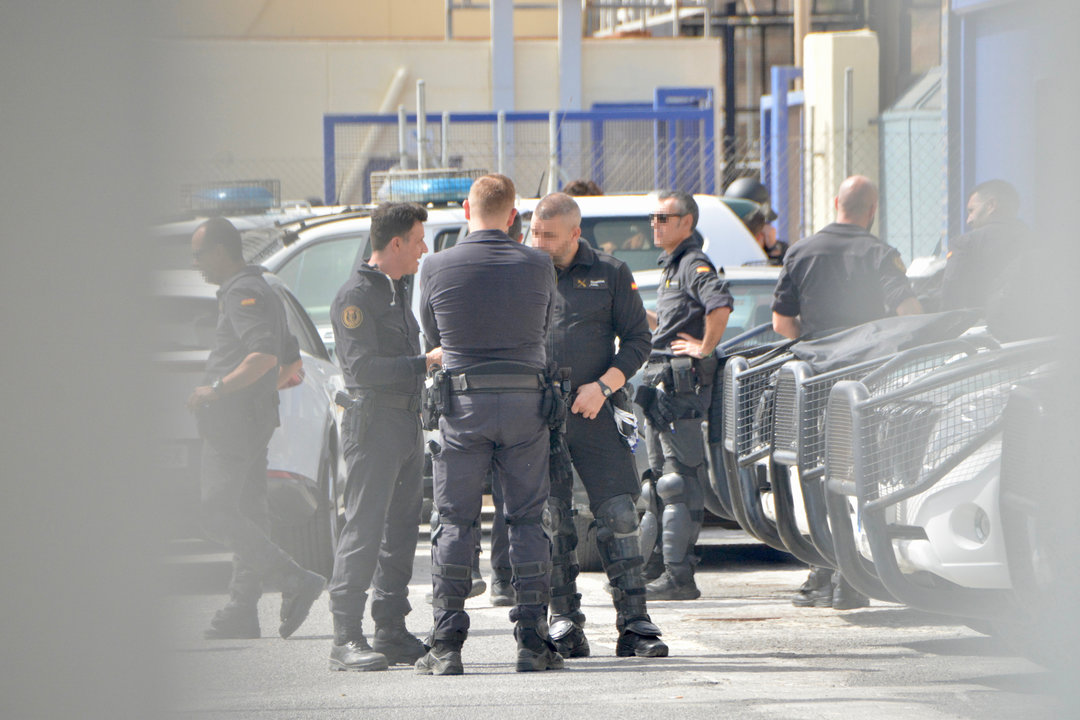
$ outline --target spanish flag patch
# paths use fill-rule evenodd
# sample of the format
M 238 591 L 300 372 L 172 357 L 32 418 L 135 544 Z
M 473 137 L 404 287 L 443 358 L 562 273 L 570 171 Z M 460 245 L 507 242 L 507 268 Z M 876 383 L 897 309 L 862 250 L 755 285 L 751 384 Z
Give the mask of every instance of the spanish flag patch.
M 638 291 L 638 286 L 636 282 L 632 282 L 631 285 L 631 289 L 636 291 L 637 289 Z
M 241 301 L 241 306 L 254 306 L 256 303 L 256 298 L 247 298 L 242 300 Z
M 706 273 L 712 270 L 706 265 L 700 265 L 695 268 L 695 273 Z

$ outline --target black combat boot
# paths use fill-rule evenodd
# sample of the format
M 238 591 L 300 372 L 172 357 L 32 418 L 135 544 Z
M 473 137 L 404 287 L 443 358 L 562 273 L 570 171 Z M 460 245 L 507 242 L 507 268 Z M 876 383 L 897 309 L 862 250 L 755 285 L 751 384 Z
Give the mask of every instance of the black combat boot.
M 511 583 L 512 571 L 510 568 L 493 568 L 493 572 L 491 580 L 491 588 L 490 595 L 492 606 L 513 606 L 515 603 L 515 593 Z
M 204 632 L 204 637 L 208 639 L 257 639 L 261 637 L 257 606 L 243 605 L 231 601 L 224 607 L 215 613 L 208 628 Z
M 690 562 L 675 564 L 667 564 L 663 574 L 656 580 L 646 585 L 647 596 L 648 600 L 691 600 L 699 598 L 701 594 L 695 582 L 693 568 Z
M 558 653 L 553 642 L 549 639 L 546 624 L 541 620 L 538 625 L 528 625 L 518 622 L 515 628 L 514 634 L 517 641 L 516 672 L 526 672 L 563 669 L 564 665 L 563 657 Z
M 836 573 L 834 583 L 835 587 L 833 591 L 831 607 L 836 610 L 847 610 L 861 608 L 869 606 L 869 598 L 853 588 L 843 577 L 840 573 Z
M 331 670 L 346 671 L 378 671 L 387 670 L 389 664 L 386 656 L 373 650 L 363 635 L 361 617 L 334 615 L 334 644 L 330 653 L 329 666 Z
M 549 636 L 554 644 L 557 651 L 563 658 L 581 658 L 590 656 L 590 646 L 583 630 L 584 615 L 579 612 L 576 614 L 582 619 L 578 621 L 573 616 L 558 615 L 551 618 L 549 626 Z
M 616 657 L 667 657 L 669 653 L 669 648 L 659 637 L 661 633 L 660 629 L 652 622 L 648 615 L 626 623 L 618 622 L 619 632 L 616 649 Z
M 792 599 L 792 604 L 797 607 L 820 607 L 825 608 L 832 607 L 834 590 L 833 583 L 833 577 L 834 571 L 828 568 L 812 567 L 806 580 Z
M 426 654 L 429 648 L 407 630 L 404 618 L 398 618 L 393 621 L 383 624 L 377 623 L 372 645 L 375 651 L 384 655 L 390 664 L 406 664 L 413 665 L 419 659 Z
M 282 638 L 288 638 L 297 630 L 307 617 L 311 607 L 322 593 L 326 583 L 324 578 L 319 574 L 305 570 L 297 565 L 294 571 L 286 575 L 282 583 L 282 600 L 280 612 L 280 620 L 279 633 Z
M 415 663 L 416 673 L 424 675 L 460 675 L 464 673 L 461 653 L 462 641 L 434 640 L 434 644 L 428 652 Z

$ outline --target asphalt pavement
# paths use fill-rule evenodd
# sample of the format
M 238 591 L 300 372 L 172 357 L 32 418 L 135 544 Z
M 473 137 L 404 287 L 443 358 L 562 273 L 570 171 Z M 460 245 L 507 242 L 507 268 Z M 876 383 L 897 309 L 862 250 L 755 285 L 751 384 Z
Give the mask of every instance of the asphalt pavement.
M 1076 718 L 1076 698 L 1068 696 L 1070 682 L 1015 654 L 1011 649 L 950 619 L 875 600 L 868 609 L 845 611 L 792 607 L 789 596 L 805 577 L 805 569 L 788 556 L 755 543 L 741 532 L 710 528 L 703 533 L 697 579 L 703 594 L 697 601 L 650 603 L 650 610 L 672 652 L 668 659 L 615 658 L 614 612 L 599 573 L 584 573 L 578 578 L 593 656 L 567 661 L 565 670 L 525 674 L 514 673 L 514 642 L 506 608 L 491 607 L 486 594 L 466 602 L 473 626 L 463 652 L 465 676 L 443 678 L 417 675 L 411 667 L 395 666 L 385 673 L 346 673 L 327 670 L 332 625 L 325 593 L 299 631 L 287 641 L 277 637 L 279 594 L 266 593 L 259 608 L 264 638 L 251 641 L 204 641 L 201 632 L 214 611 L 224 603 L 227 568 L 222 555 L 170 560 L 162 620 L 172 639 L 169 669 L 176 718 L 468 718 L 711 718 L 720 717 L 798 720 L 805 718 Z M 430 563 L 427 543 L 420 541 L 410 593 L 414 609 L 406 621 L 413 632 L 422 635 L 430 627 Z

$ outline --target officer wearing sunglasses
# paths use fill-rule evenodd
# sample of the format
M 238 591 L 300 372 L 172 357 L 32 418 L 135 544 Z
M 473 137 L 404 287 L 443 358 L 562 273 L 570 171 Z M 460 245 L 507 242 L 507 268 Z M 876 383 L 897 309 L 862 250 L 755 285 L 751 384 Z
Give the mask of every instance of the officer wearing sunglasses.
M 654 210 L 649 216 L 656 246 L 663 251 L 658 261 L 663 271 L 658 291 L 651 355 L 645 371 L 645 383 L 654 388 L 671 420 L 659 424 L 650 417 L 648 433 L 650 465 L 655 471 L 643 481 L 642 494 L 648 506 L 641 522 L 641 548 L 646 560 L 647 598 L 661 600 L 689 600 L 701 596 L 694 580 L 694 548 L 703 518 L 707 463 L 700 423 L 707 416 L 716 361 L 712 352 L 723 335 L 734 302 L 726 284 L 703 250 L 701 238 L 693 233 L 698 219 L 698 207 L 691 194 L 678 191 L 658 192 Z

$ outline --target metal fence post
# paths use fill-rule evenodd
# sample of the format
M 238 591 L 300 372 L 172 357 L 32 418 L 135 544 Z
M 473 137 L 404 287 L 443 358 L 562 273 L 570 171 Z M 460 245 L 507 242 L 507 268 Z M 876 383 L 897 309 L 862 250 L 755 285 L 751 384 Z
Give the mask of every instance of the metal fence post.
M 417 122 L 416 126 L 417 136 L 417 169 L 422 171 L 426 169 L 425 147 L 424 149 L 426 134 L 426 112 L 425 81 L 421 79 L 417 81 Z
M 844 112 L 844 142 L 843 165 L 845 179 L 853 174 L 853 117 L 853 107 L 854 103 L 853 92 L 853 83 L 854 69 L 846 66 L 844 77 L 844 94 L 843 98 Z
M 559 170 L 558 161 L 558 115 L 556 111 L 549 112 L 549 154 L 547 192 L 551 193 L 558 191 L 558 174 Z
M 447 111 L 443 111 L 441 118 L 441 166 L 445 169 L 449 168 L 449 141 L 450 113 Z
M 398 137 L 399 165 L 401 170 L 408 169 L 407 140 L 407 117 L 404 105 L 398 105 Z
M 500 109 L 497 114 L 496 130 L 497 170 L 498 174 L 505 174 L 505 138 L 506 112 Z

